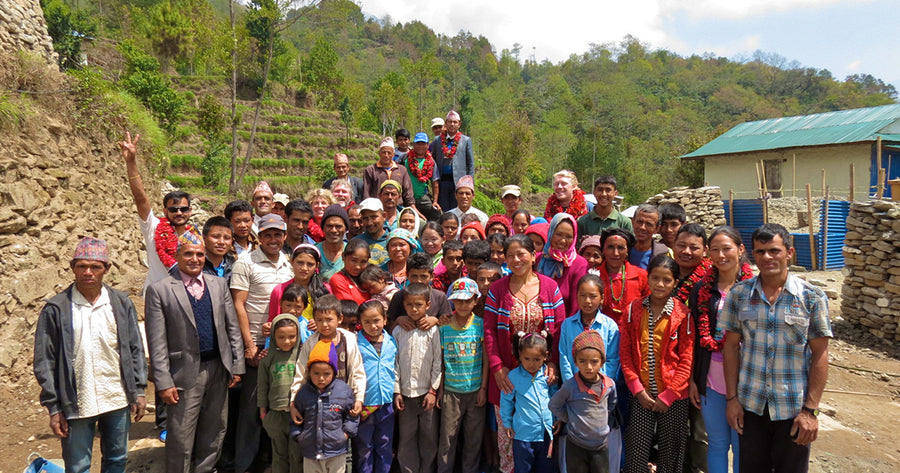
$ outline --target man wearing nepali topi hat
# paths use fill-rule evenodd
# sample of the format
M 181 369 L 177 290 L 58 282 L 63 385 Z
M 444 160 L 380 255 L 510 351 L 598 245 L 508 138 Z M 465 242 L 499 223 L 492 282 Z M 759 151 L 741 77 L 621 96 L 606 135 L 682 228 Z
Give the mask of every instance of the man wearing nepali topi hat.
M 379 148 L 379 160 L 365 168 L 363 177 L 364 193 L 364 198 L 378 198 L 382 183 L 388 180 L 394 180 L 402 187 L 400 191 L 403 206 L 408 207 L 414 205 L 414 195 L 408 172 L 405 166 L 401 166 L 393 160 L 394 152 L 394 140 L 390 137 L 385 137 L 381 142 Z
M 111 266 L 107 242 L 86 236 L 77 246 L 70 264 L 76 282 L 47 301 L 40 314 L 35 331 L 33 370 L 41 390 L 39 402 L 48 409 L 51 431 L 61 439 L 63 460 L 67 472 L 86 473 L 90 471 L 94 436 L 99 427 L 103 469 L 107 473 L 124 473 L 126 468 L 128 434 L 132 415 L 135 422 L 143 417 L 146 405 L 147 371 L 135 307 L 126 293 L 113 289 L 101 281 Z
M 166 454 L 166 473 L 187 473 L 193 469 L 196 473 L 213 472 L 225 434 L 229 388 L 237 384 L 245 371 L 243 342 L 228 284 L 224 278 L 204 273 L 205 250 L 203 241 L 192 232 L 186 232 L 179 237 L 176 254 L 178 272 L 149 286 L 146 294 L 145 309 L 147 340 L 152 378 L 158 391 L 158 396 L 168 407 Z
M 441 209 L 452 209 L 458 206 L 456 198 L 456 183 L 465 176 L 474 176 L 475 172 L 473 148 L 471 138 L 460 133 L 461 118 L 458 112 L 451 110 L 447 115 L 444 123 L 445 129 L 430 143 L 429 150 L 436 164 L 440 169 L 440 176 L 439 195 L 437 199 Z

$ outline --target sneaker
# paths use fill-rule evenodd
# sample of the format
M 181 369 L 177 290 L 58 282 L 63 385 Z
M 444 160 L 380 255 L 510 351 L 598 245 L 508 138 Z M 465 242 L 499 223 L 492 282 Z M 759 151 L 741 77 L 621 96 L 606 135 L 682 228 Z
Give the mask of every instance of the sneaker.
M 163 443 L 166 443 L 167 437 L 167 430 L 162 430 L 159 436 L 159 440 Z

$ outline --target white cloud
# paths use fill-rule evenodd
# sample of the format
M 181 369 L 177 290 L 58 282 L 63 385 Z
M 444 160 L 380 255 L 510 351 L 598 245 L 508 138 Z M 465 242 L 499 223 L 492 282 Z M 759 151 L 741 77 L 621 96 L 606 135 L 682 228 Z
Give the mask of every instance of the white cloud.
M 850 72 L 856 72 L 860 71 L 860 66 L 864 63 L 860 60 L 854 60 L 846 66 L 847 71 Z
M 655 45 L 666 43 L 668 38 L 662 30 L 659 0 L 637 0 L 617 3 L 594 1 L 562 2 L 556 4 L 531 0 L 497 0 L 490 2 L 466 0 L 447 0 L 440 2 L 426 2 L 419 0 L 361 0 L 360 5 L 364 12 L 380 17 L 389 14 L 394 21 L 407 22 L 418 19 L 439 33 L 452 36 L 462 30 L 487 37 L 498 50 L 509 49 L 516 43 L 522 45 L 521 59 L 530 58 L 533 48 L 537 59 L 564 60 L 571 54 L 579 54 L 587 51 L 591 43 L 597 44 L 620 40 L 629 34 Z
M 775 12 L 782 12 L 793 9 L 819 7 L 842 2 L 847 0 L 704 0 L 659 0 L 662 11 L 666 14 L 678 11 L 684 11 L 692 18 L 696 19 L 713 18 L 738 18 Z

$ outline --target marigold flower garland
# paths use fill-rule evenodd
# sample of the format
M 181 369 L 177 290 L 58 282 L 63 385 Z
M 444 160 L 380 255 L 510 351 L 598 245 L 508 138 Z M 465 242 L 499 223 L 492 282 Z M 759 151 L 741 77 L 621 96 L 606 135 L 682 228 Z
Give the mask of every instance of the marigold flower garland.
M 708 258 L 704 257 L 701 262 L 688 277 L 681 280 L 675 290 L 675 297 L 683 303 L 687 305 L 689 296 L 693 288 L 712 268 L 712 261 Z
M 697 328 L 700 339 L 700 345 L 712 352 L 720 351 L 723 346 L 723 340 L 716 340 L 712 335 L 714 329 L 710 327 L 710 313 L 712 309 L 710 305 L 713 287 L 717 287 L 719 271 L 714 266 L 700 281 L 700 288 L 697 301 L 699 314 Z M 742 263 L 737 277 L 737 281 L 742 281 L 753 277 L 752 269 L 748 263 Z
M 549 220 L 556 214 L 565 212 L 577 218 L 587 213 L 587 208 L 583 190 L 578 189 L 573 190 L 573 196 L 568 207 L 564 208 L 562 206 L 555 194 L 551 194 L 546 206 L 544 217 Z
M 430 152 L 427 150 L 421 168 L 419 167 L 418 158 L 413 148 L 407 153 L 407 162 L 409 169 L 418 180 L 423 183 L 427 183 L 432 178 L 435 162 Z
M 452 143 L 452 146 L 447 147 L 448 137 L 447 133 L 445 130 L 441 135 L 441 144 L 443 153 L 445 159 L 451 159 L 455 156 L 461 137 L 462 136 L 460 132 L 456 132 L 454 136 L 448 140 Z

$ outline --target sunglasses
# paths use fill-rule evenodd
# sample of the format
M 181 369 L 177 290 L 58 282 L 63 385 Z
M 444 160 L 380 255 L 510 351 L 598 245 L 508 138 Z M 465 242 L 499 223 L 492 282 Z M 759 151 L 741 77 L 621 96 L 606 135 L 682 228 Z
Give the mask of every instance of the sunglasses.
M 178 207 L 172 206 L 174 207 L 167 207 L 167 211 L 174 214 L 179 212 L 183 213 L 187 213 L 189 212 L 191 208 L 190 206 L 186 206 Z

